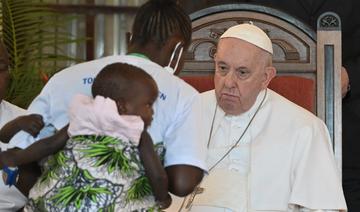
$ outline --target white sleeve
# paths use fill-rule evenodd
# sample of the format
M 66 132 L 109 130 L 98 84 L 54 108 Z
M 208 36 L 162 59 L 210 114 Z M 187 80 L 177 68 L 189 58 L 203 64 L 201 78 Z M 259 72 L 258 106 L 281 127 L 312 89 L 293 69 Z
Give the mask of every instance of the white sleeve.
M 198 167 L 204 170 L 207 170 L 206 165 L 206 157 L 207 149 L 205 144 L 201 141 L 199 132 L 200 120 L 196 116 L 196 112 L 193 103 L 198 94 L 192 94 L 192 98 L 186 97 L 187 101 L 182 104 L 178 104 L 178 107 L 175 108 L 174 113 L 176 113 L 176 118 L 171 126 L 167 130 L 164 138 L 164 142 L 166 147 L 165 162 L 165 166 L 177 165 L 182 164 L 190 165 Z
M 36 141 L 46 137 L 54 133 L 54 128 L 50 123 L 50 103 L 51 99 L 49 94 L 51 91 L 49 87 L 51 86 L 51 81 L 49 81 L 38 96 L 33 100 L 28 109 L 28 114 L 38 114 L 42 116 L 45 124 L 45 126 L 41 131 L 37 137 L 35 138 L 28 133 L 24 131 L 22 131 L 18 132 L 10 141 L 8 146 L 21 148 L 23 149 L 27 147 Z
M 346 205 L 341 184 L 340 175 L 337 169 L 330 141 L 330 137 L 327 129 L 325 125 L 322 121 L 318 120 L 313 122 L 313 124 L 301 132 L 301 138 L 298 140 L 296 150 L 293 159 L 293 165 L 294 169 L 291 194 L 289 204 L 298 205 L 302 207 L 314 209 L 346 210 Z
M 339 210 L 313 210 L 306 208 L 301 208 L 299 212 L 339 212 Z
M 325 210 L 327 209 L 323 210 L 314 210 L 302 207 L 299 209 L 299 212 L 340 212 L 340 210 Z
M 290 205 L 289 207 L 289 211 L 298 212 L 340 212 L 343 210 L 337 210 L 317 209 L 313 210 L 315 209 L 311 209 L 303 207 L 302 207 L 295 205 Z

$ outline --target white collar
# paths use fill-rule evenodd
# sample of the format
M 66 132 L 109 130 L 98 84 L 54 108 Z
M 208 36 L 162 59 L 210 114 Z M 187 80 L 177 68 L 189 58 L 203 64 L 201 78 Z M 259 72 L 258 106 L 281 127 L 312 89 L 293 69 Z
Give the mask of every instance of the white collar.
M 254 104 L 252 105 L 250 109 L 243 113 L 238 115 L 233 115 L 225 114 L 225 113 L 221 107 L 220 107 L 216 104 L 217 109 L 216 116 L 214 122 L 214 129 L 217 129 L 219 125 L 223 120 L 225 117 L 225 119 L 235 123 L 235 125 L 242 125 L 250 120 L 253 116 L 257 109 L 261 103 L 264 97 L 265 94 L 266 96 L 266 89 L 264 89 L 259 92 L 259 93 Z

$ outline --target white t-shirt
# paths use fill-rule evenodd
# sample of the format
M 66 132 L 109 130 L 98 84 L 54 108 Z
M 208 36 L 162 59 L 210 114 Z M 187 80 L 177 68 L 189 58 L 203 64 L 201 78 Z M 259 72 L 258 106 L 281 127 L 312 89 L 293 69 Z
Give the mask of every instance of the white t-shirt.
M 67 112 L 69 104 L 73 96 L 79 93 L 91 96 L 91 88 L 94 78 L 102 68 L 109 64 L 120 62 L 130 64 L 140 68 L 147 72 L 153 77 L 157 84 L 159 89 L 159 96 L 154 105 L 154 118 L 152 124 L 148 130 L 155 144 L 163 141 L 166 148 L 165 162 L 165 166 L 184 164 L 192 165 L 205 170 L 206 148 L 201 142 L 195 129 L 199 125 L 194 117 L 189 116 L 195 98 L 198 94 L 196 90 L 177 77 L 167 72 L 164 68 L 149 60 L 135 56 L 124 55 L 122 56 L 111 56 L 83 63 L 67 68 L 53 76 L 45 86 L 41 92 L 31 104 L 27 110 L 31 113 L 41 114 L 47 127 L 41 133 L 36 139 L 40 139 L 53 134 L 55 128 L 58 130 L 65 126 L 69 121 Z M 34 138 L 25 132 L 20 132 L 10 141 L 13 145 L 21 148 L 25 148 L 34 142 Z
M 14 186 L 9 187 L 5 185 L 2 176 L 2 170 L 0 170 L 0 212 L 7 211 L 16 211 L 24 206 L 27 200 L 27 198 Z M 0 129 L 8 122 L 14 119 L 19 116 L 27 114 L 25 113 L 27 112 L 23 109 L 6 101 L 2 100 L 0 103 Z M 0 142 L 1 149 L 7 149 L 7 144 Z
M 254 106 L 246 112 L 238 116 L 229 116 L 218 106 L 210 140 L 207 161 L 209 170 L 239 139 L 253 117 L 254 119 L 236 147 L 206 176 L 200 186 L 204 188 L 204 192 L 196 196 L 193 205 L 193 211 L 200 211 L 205 209 L 209 211 L 234 211 L 238 212 L 259 211 L 298 211 L 297 205 L 314 210 L 322 209 L 329 210 L 347 209 L 341 184 L 339 173 L 336 166 L 328 131 L 324 123 L 311 113 L 289 101 L 271 90 L 267 89 L 259 94 Z M 197 106 L 200 112 L 198 112 L 203 123 L 201 130 L 202 137 L 208 142 L 212 122 L 216 106 L 216 99 L 214 90 L 201 94 Z M 258 107 L 258 114 L 254 115 Z M 259 106 L 263 98 L 264 102 Z
M 26 110 L 23 109 L 4 100 L 3 100 L 1 101 L 0 102 L 0 128 L 1 128 L 8 122 L 18 117 L 18 116 L 27 115 Z

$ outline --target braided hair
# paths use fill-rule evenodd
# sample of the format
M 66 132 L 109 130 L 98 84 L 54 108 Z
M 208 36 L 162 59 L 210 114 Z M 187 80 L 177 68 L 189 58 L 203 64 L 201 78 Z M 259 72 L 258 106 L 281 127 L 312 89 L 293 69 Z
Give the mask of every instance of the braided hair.
M 191 39 L 191 22 L 189 17 L 182 8 L 178 5 L 172 0 L 150 0 L 140 7 L 135 18 L 132 30 L 132 34 L 133 34 L 131 42 L 140 45 L 144 45 L 150 41 L 155 43 L 160 46 L 166 42 L 168 38 L 174 35 L 174 33 L 180 33 L 183 38 L 186 46 L 190 43 Z

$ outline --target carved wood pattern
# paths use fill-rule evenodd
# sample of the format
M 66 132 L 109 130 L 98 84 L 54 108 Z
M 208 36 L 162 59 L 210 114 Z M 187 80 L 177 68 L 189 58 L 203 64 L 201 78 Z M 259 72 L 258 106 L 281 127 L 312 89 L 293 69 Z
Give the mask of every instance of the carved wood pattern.
M 306 77 L 315 78 L 315 74 L 316 66 L 315 59 L 316 46 L 314 41 L 303 32 L 290 24 L 284 21 L 274 18 L 268 15 L 251 12 L 237 11 L 235 12 L 229 12 L 219 13 L 203 17 L 197 20 L 193 21 L 193 30 L 192 41 L 185 55 L 185 63 L 182 75 L 191 75 L 195 73 L 199 73 L 207 75 L 213 73 L 214 69 L 213 59 L 216 52 L 216 48 L 218 40 L 225 30 L 232 26 L 237 24 L 251 21 L 265 31 L 272 40 L 274 52 L 273 61 L 274 65 L 280 73 L 295 74 L 295 72 L 302 72 Z
M 324 16 L 321 20 L 320 18 L 320 26 L 325 28 L 330 27 L 338 27 L 340 26 L 339 19 L 334 16 L 335 15 L 328 15 Z
M 323 30 L 327 31 L 336 30 L 341 30 L 341 22 L 340 17 L 336 14 L 332 12 L 326 12 L 319 17 L 318 20 L 317 26 L 318 30 Z

